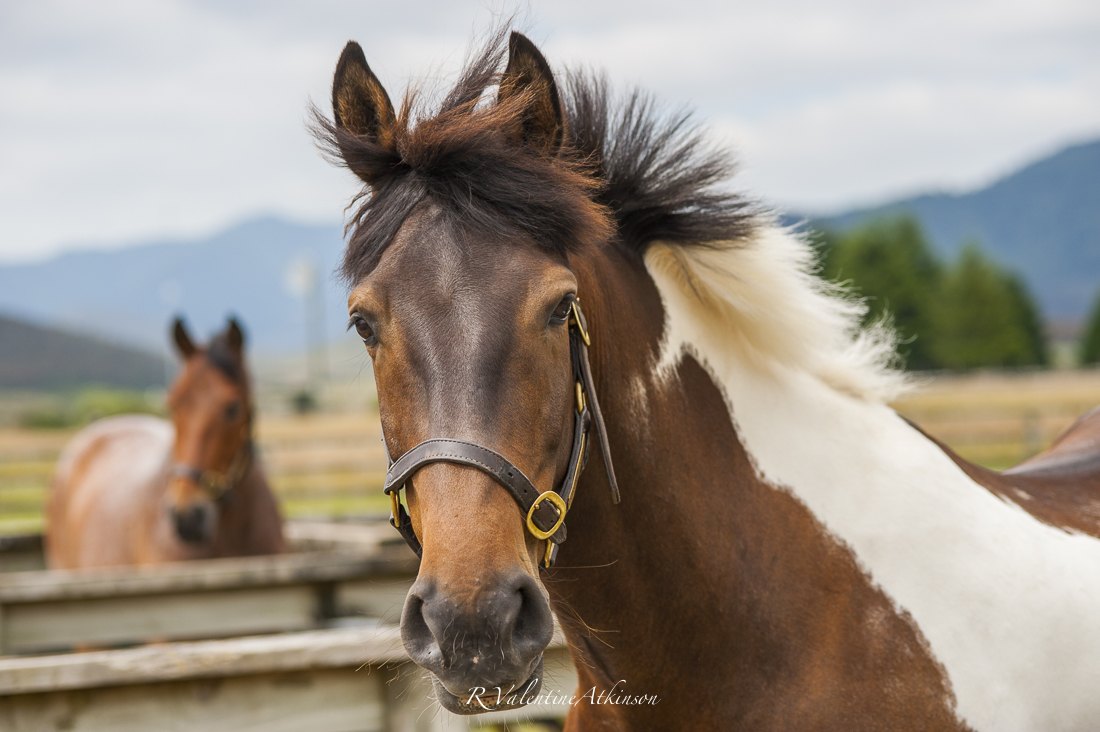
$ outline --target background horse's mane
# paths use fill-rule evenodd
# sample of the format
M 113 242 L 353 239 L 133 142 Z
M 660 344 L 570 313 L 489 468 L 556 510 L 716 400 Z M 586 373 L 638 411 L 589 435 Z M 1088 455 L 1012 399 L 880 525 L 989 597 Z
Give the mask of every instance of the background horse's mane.
M 371 183 L 353 200 L 342 276 L 352 286 L 372 270 L 410 212 L 425 201 L 437 206 L 440 223 L 461 234 L 522 235 L 542 249 L 561 255 L 592 245 L 611 245 L 675 278 L 724 320 L 749 359 L 808 369 L 828 384 L 862 398 L 887 399 L 905 388 L 905 379 L 894 369 L 895 341 L 891 329 L 882 324 L 861 328 L 865 307 L 816 276 L 816 260 L 810 247 L 793 232 L 779 229 L 766 209 L 723 186 L 733 174 L 732 158 L 727 152 L 708 143 L 689 113 L 662 114 L 649 96 L 637 91 L 616 97 L 601 75 L 571 70 L 560 77 L 567 135 L 563 148 L 556 156 L 515 144 L 515 133 L 531 100 L 524 92 L 500 101 L 495 95 L 508 49 L 506 28 L 499 29 L 471 56 L 453 87 L 433 107 L 417 85 L 407 90 L 393 126 L 374 137 L 354 135 L 313 109 L 313 131 L 324 153 Z

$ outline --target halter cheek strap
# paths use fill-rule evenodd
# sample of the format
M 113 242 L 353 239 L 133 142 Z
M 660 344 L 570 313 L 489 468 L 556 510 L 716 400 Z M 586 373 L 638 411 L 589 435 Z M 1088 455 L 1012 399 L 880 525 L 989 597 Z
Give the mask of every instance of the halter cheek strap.
M 569 321 L 570 350 L 575 389 L 575 412 L 571 454 L 563 480 L 559 488 L 540 492 L 521 470 L 499 453 L 471 442 L 452 438 L 431 438 L 416 445 L 395 461 L 391 459 L 383 491 L 391 498 L 391 523 L 419 557 L 423 549 L 413 529 L 410 516 L 400 501 L 399 494 L 416 471 L 431 463 L 444 462 L 472 467 L 486 473 L 510 493 L 524 517 L 526 529 L 537 539 L 548 541 L 542 564 L 549 569 L 556 559 L 558 548 L 566 539 L 565 518 L 571 504 L 578 479 L 587 461 L 590 427 L 595 427 L 614 503 L 621 500 L 612 464 L 606 430 L 594 388 L 588 356 L 590 341 L 587 323 L 576 299 L 572 305 Z
M 231 492 L 247 475 L 252 466 L 255 450 L 253 439 L 249 435 L 244 444 L 234 457 L 228 468 L 223 472 L 200 468 L 191 464 L 175 463 L 170 467 L 169 477 L 189 480 L 199 486 L 214 501 L 220 503 L 228 499 Z M 251 433 L 251 417 L 249 417 L 249 430 Z

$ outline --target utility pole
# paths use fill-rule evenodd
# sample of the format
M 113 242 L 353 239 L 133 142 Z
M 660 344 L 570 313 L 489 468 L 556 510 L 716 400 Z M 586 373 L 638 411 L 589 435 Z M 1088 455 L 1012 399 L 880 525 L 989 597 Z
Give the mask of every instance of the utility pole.
M 323 290 L 319 285 L 319 272 L 312 256 L 308 254 L 303 254 L 289 265 L 286 272 L 286 284 L 291 293 L 301 300 L 304 326 L 305 348 L 305 383 L 302 392 L 315 398 L 322 381 L 326 379 L 328 369 L 326 347 L 324 341 L 324 303 Z

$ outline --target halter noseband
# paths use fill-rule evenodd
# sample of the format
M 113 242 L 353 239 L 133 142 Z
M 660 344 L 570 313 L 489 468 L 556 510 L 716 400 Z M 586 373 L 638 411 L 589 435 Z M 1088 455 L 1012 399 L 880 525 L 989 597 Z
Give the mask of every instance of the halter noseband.
M 580 474 L 586 465 L 589 448 L 588 432 L 594 425 L 614 502 L 619 504 L 619 491 L 611 460 L 605 425 L 596 395 L 588 358 L 588 348 L 591 342 L 587 324 L 578 301 L 573 300 L 569 318 L 569 335 L 575 397 L 575 412 L 571 454 L 560 488 L 540 492 L 521 470 L 503 456 L 489 449 L 468 441 L 450 438 L 431 438 L 420 443 L 395 460 L 391 459 L 383 491 L 392 499 L 390 521 L 419 557 L 423 549 L 413 530 L 411 518 L 400 500 L 400 492 L 416 471 L 430 463 L 447 462 L 474 467 L 489 475 L 512 495 L 525 519 L 526 529 L 538 540 L 547 540 L 547 546 L 542 563 L 548 569 L 554 564 L 560 544 L 566 540 L 565 517 L 570 507 Z

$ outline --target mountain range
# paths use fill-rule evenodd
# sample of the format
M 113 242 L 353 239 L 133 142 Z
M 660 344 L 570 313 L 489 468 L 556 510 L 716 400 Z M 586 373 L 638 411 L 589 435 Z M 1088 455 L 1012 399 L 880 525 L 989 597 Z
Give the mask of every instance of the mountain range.
M 999 263 L 1023 277 L 1047 321 L 1080 322 L 1100 295 L 1100 140 L 1068 147 L 1022 168 L 978 190 L 964 193 L 934 193 L 822 216 L 806 216 L 812 226 L 844 230 L 877 218 L 908 214 L 918 220 L 938 255 L 952 259 L 966 242 L 975 241 Z
M 0 264 L 0 313 L 85 334 L 101 334 L 159 353 L 168 353 L 168 324 L 173 314 L 183 313 L 201 338 L 222 327 L 227 315 L 236 314 L 247 327 L 252 351 L 267 355 L 302 353 L 311 344 L 351 338 L 344 331 L 347 292 L 334 274 L 344 246 L 339 225 L 305 224 L 274 217 L 251 219 L 213 235 L 185 240 L 163 240 L 95 251 L 74 251 L 37 263 Z M 1069 147 L 972 192 L 928 194 L 861 209 L 801 217 L 813 226 L 845 229 L 878 217 L 909 214 L 918 218 L 938 253 L 951 258 L 965 241 L 977 240 L 991 257 L 1023 276 L 1048 320 L 1080 322 L 1100 292 L 1100 140 Z M 303 283 L 316 282 L 312 295 L 303 294 Z
M 164 386 L 167 366 L 163 360 L 144 351 L 80 333 L 64 331 L 0 315 L 0 388 L 17 389 L 59 389 L 92 385 L 121 388 L 138 389 Z
M 312 343 L 334 340 L 342 335 L 346 321 L 346 291 L 333 275 L 343 249 L 341 227 L 298 223 L 274 217 L 251 219 L 208 237 L 173 241 L 159 241 L 112 249 L 70 252 L 42 262 L 0 265 L 0 312 L 83 332 L 109 334 L 112 338 L 162 353 L 169 352 L 169 323 L 175 314 L 182 314 L 201 341 L 223 327 L 229 314 L 237 316 L 245 327 L 251 351 L 271 355 L 304 351 Z M 309 281 L 314 280 L 313 295 L 300 294 Z

